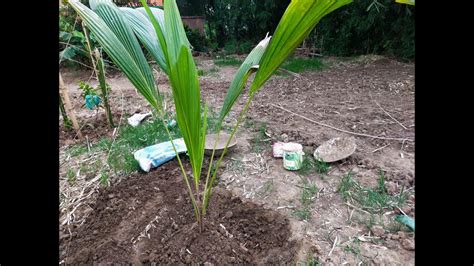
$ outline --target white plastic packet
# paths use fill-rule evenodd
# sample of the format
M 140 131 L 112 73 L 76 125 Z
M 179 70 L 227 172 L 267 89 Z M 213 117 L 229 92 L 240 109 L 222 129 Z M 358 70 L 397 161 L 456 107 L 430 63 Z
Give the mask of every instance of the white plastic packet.
M 129 124 L 134 127 L 138 126 L 145 118 L 152 115 L 152 113 L 150 112 L 143 114 L 135 114 L 127 119 Z

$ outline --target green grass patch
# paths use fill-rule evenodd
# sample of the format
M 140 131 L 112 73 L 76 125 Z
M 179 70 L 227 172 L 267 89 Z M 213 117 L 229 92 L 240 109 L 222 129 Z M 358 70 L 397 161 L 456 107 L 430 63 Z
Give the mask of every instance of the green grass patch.
M 316 184 L 312 183 L 308 180 L 306 178 L 302 178 L 303 182 L 303 186 L 302 186 L 300 198 L 299 200 L 301 204 L 301 207 L 297 209 L 293 212 L 293 215 L 303 220 L 309 220 L 311 217 L 311 204 L 313 203 L 318 191 Z
M 299 266 L 321 266 L 323 265 L 321 261 L 314 252 L 310 251 L 311 252 L 307 252 L 306 256 L 306 260 L 299 263 Z
M 214 60 L 214 64 L 218 66 L 239 66 L 241 65 L 243 61 L 242 60 L 231 57 L 226 57 L 222 58 L 219 58 Z
M 319 71 L 325 69 L 327 66 L 318 58 L 290 58 L 283 64 L 282 68 L 293 72 L 298 73 L 306 71 Z
M 371 188 L 362 186 L 352 178 L 354 173 L 350 172 L 342 177 L 338 187 L 338 191 L 345 201 L 354 202 L 359 205 L 361 209 L 365 210 L 373 214 L 380 214 L 385 210 L 397 207 L 403 207 L 409 195 L 402 189 L 401 193 L 394 195 L 389 195 L 386 190 L 385 185 L 385 175 L 383 171 L 380 171 L 378 182 L 378 184 L 375 188 Z
M 310 150 L 305 150 L 305 156 L 304 156 L 301 168 L 297 172 L 302 175 L 307 176 L 311 174 L 316 174 L 314 173 L 320 174 L 322 179 L 324 178 L 324 177 L 328 172 L 330 168 L 329 164 L 323 161 L 319 161 L 314 158 Z
M 76 175 L 72 169 L 68 169 L 66 175 L 67 179 L 69 183 L 73 183 L 76 179 Z
M 198 72 L 198 76 L 206 76 L 211 75 L 218 72 L 220 70 L 216 67 L 213 67 L 207 70 L 201 69 L 200 69 L 196 72 Z
M 260 153 L 268 149 L 270 149 L 270 143 L 265 140 L 269 139 L 265 133 L 267 128 L 267 124 L 265 123 L 259 123 L 257 130 L 257 131 L 254 135 L 254 136 L 250 141 L 251 146 L 252 148 L 252 152 L 256 153 Z

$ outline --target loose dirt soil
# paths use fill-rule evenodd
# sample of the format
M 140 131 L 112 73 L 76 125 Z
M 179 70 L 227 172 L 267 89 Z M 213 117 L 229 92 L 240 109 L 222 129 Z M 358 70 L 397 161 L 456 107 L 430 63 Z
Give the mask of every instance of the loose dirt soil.
M 217 189 L 210 203 L 210 210 L 204 222 L 203 232 L 199 233 L 189 198 L 176 161 L 172 161 L 147 174 L 134 174 L 116 185 L 101 189 L 93 210 L 84 223 L 68 242 L 69 256 L 65 264 L 143 264 L 148 263 L 171 264 L 243 264 L 250 265 L 254 264 L 265 265 L 279 263 L 290 263 L 294 260 L 297 242 L 291 239 L 291 233 L 288 219 L 274 210 L 267 210 L 256 204 L 249 202 L 245 203 L 225 189 Z

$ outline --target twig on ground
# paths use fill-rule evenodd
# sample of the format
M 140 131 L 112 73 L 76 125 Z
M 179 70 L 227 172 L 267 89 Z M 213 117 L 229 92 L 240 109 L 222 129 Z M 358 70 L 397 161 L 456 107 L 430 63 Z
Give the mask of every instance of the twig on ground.
M 336 236 L 334 241 L 333 244 L 333 245 L 328 255 L 328 257 L 330 257 L 338 241 L 338 237 Z
M 299 114 L 293 112 L 287 109 L 277 105 L 273 104 L 270 104 L 273 106 L 280 109 L 285 111 L 302 118 L 313 123 L 336 130 L 342 132 L 354 135 L 378 139 L 389 140 L 402 141 L 404 140 L 413 142 L 414 140 L 406 138 L 398 138 L 386 137 L 382 137 L 366 134 L 353 132 L 342 129 L 341 129 L 313 120 Z
M 390 145 L 391 144 L 386 144 L 388 145 L 385 145 L 376 149 L 372 151 L 372 153 L 376 153 L 375 152 L 380 150 Z

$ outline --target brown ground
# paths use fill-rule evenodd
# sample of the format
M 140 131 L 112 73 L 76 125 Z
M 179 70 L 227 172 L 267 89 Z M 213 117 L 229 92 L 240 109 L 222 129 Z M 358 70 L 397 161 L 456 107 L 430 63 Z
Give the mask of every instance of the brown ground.
M 277 263 L 290 263 L 294 260 L 296 245 L 296 241 L 290 240 L 291 234 L 288 218 L 275 211 L 267 210 L 253 203 L 244 203 L 227 190 L 217 189 L 210 203 L 210 211 L 205 220 L 203 233 L 200 234 L 193 215 L 193 211 L 176 161 L 172 161 L 147 174 L 134 174 L 118 184 L 101 190 L 92 211 L 83 226 L 79 228 L 70 241 L 66 264 L 99 264 L 103 263 L 128 264 L 158 263 L 163 264 L 198 264 L 211 263 L 215 265 L 226 264 L 252 264 L 265 265 Z
M 218 184 L 249 204 L 255 203 L 286 216 L 289 222 L 288 226 L 283 218 L 281 228 L 290 228 L 291 233 L 283 233 L 282 239 L 295 238 L 297 250 L 283 256 L 295 262 L 303 261 L 310 251 L 324 264 L 335 265 L 343 264 L 356 265 L 360 263 L 401 265 L 414 264 L 414 234 L 406 230 L 393 230 L 376 226 L 369 229 L 363 221 L 367 219 L 364 212 L 347 205 L 336 191 L 342 175 L 352 170 L 357 181 L 366 186 L 376 186 L 380 168 L 385 171 L 387 191 L 394 196 L 403 188 L 411 193 L 403 212 L 414 217 L 414 96 L 414 66 L 379 57 L 370 56 L 350 61 L 333 60 L 330 68 L 320 72 L 306 72 L 297 77 L 273 76 L 256 96 L 249 110 L 249 121 L 266 123 L 269 137 L 263 151 L 255 152 L 251 146 L 259 128 L 242 126 L 238 132 L 238 147 L 228 157 Z M 94 198 L 77 209 L 88 208 L 81 215 L 88 218 L 83 225 L 74 225 L 69 228 L 77 241 L 69 242 L 69 231 L 62 225 L 61 258 L 78 259 L 77 253 L 95 254 L 90 261 L 108 260 L 105 252 L 102 256 L 99 251 L 107 249 L 115 250 L 126 261 L 132 261 L 137 250 L 130 251 L 131 243 L 119 242 L 136 237 L 158 214 L 158 228 L 149 229 L 150 237 L 140 241 L 139 249 L 150 250 L 149 254 L 138 256 L 136 261 L 144 262 L 148 259 L 160 262 L 167 253 L 160 247 L 175 245 L 171 242 L 159 243 L 168 232 L 160 230 L 159 224 L 173 224 L 172 220 L 161 217 L 172 217 L 178 223 L 177 209 L 161 208 L 163 192 L 140 186 L 141 182 L 157 182 L 157 187 L 167 186 L 155 177 L 162 169 L 146 175 L 139 174 L 124 178 L 106 190 L 90 195 L 97 195 L 97 204 L 93 205 Z M 356 136 L 357 150 L 352 156 L 342 161 L 330 164 L 329 174 L 324 178 L 314 173 L 307 177 L 317 185 L 319 192 L 311 209 L 312 217 L 307 221 L 302 221 L 291 214 L 300 207 L 301 175 L 283 169 L 281 160 L 271 157 L 271 143 L 277 140 L 287 140 L 302 143 L 309 156 L 322 142 L 334 137 L 351 135 L 309 122 L 277 108 L 271 104 L 280 106 L 313 120 L 344 130 L 383 137 L 410 139 L 406 141 L 385 140 Z M 108 80 L 113 89 L 112 102 L 116 116 L 125 118 L 137 111 L 145 112 L 150 110 L 124 77 L 117 75 Z M 222 67 L 219 72 L 201 78 L 201 86 L 205 99 L 214 107 L 220 106 L 236 67 Z M 257 221 L 268 212 L 253 205 L 245 205 L 238 216 L 234 211 L 237 206 L 220 194 L 215 194 L 216 206 L 214 225 L 209 222 L 209 229 L 221 222 L 235 236 L 244 229 L 223 223 L 224 206 L 231 207 L 233 214 L 230 220 L 244 218 Z M 62 75 L 72 95 L 81 125 L 95 119 L 94 112 L 80 109 L 77 87 L 78 78 L 87 79 L 91 73 L 69 73 Z M 173 258 L 181 263 L 194 262 L 196 251 L 190 248 L 199 246 L 191 234 L 188 239 L 178 240 L 192 252 L 174 250 L 168 263 L 173 263 Z M 182 191 L 168 194 L 171 199 L 182 199 L 182 203 L 171 202 L 185 211 L 178 225 L 185 229 L 191 226 L 190 205 Z M 137 198 L 142 198 L 143 214 L 138 216 L 126 208 L 134 196 L 127 194 L 135 186 L 139 187 Z M 266 263 L 254 250 L 248 257 L 235 241 L 230 247 L 253 263 Z M 102 228 L 103 215 L 116 218 L 106 231 L 99 230 L 100 237 L 90 233 L 93 228 Z M 399 210 L 393 209 L 376 218 L 377 224 L 388 223 Z M 62 151 L 74 142 L 61 126 L 60 130 Z M 96 130 L 91 141 L 100 136 L 109 136 L 113 133 L 98 121 L 96 128 L 104 128 L 104 132 Z M 232 124 L 243 105 L 245 96 L 236 105 L 227 121 Z M 231 254 L 214 261 L 210 255 L 207 262 L 228 264 Z M 205 69 L 213 66 L 212 60 L 200 60 L 200 66 Z M 71 161 L 62 159 L 65 163 L 61 166 L 62 180 Z M 120 220 L 133 214 L 134 219 L 125 219 L 132 226 L 122 227 Z M 82 245 L 96 248 L 97 252 L 76 249 Z M 234 262 L 246 263 L 245 258 L 236 255 Z M 160 81 L 160 90 L 167 91 L 166 81 Z M 276 229 L 263 222 L 257 228 Z M 240 241 L 257 241 L 257 239 L 245 239 L 236 237 Z M 244 214 L 248 209 L 256 211 L 252 215 Z M 170 183 L 182 188 L 177 179 Z M 114 198 L 108 198 L 109 190 L 114 194 Z M 222 250 L 208 254 L 220 255 Z M 103 112 L 100 121 L 106 122 Z M 64 248 L 71 242 L 71 249 Z M 211 237 L 222 237 L 217 233 Z

